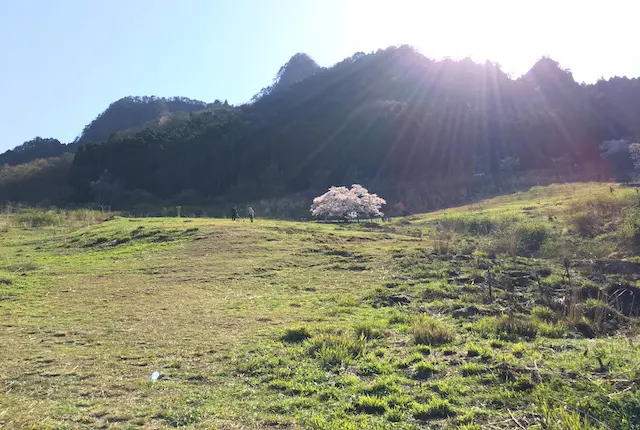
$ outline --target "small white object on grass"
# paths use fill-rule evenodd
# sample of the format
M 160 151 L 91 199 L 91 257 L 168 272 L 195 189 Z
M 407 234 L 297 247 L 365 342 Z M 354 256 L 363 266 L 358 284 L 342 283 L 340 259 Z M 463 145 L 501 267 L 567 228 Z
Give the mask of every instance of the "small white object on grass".
M 153 381 L 155 381 L 159 379 L 160 377 L 160 373 L 158 371 L 154 371 L 156 372 L 153 372 L 150 378 Z

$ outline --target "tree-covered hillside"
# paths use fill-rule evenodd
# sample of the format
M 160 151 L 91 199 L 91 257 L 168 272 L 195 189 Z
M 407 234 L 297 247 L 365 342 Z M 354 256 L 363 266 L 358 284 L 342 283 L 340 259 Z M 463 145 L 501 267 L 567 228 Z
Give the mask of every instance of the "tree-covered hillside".
M 513 80 L 494 63 L 479 64 L 467 59 L 434 61 L 405 45 L 367 54 L 360 52 L 331 67 L 322 69 L 306 54 L 297 54 L 281 68 L 272 85 L 260 91 L 250 103 L 236 108 L 220 102 L 208 104 L 187 99 L 127 98 L 117 101 L 83 130 L 70 174 L 75 200 L 82 202 L 95 201 L 99 194 L 102 203 L 125 207 L 133 200 L 165 201 L 186 194 L 196 201 L 215 199 L 258 199 L 324 189 L 330 185 L 361 183 L 376 191 L 387 190 L 386 196 L 400 194 L 398 190 L 447 188 L 446 196 L 464 185 L 466 197 L 473 187 L 491 189 L 523 174 L 548 180 L 556 175 L 590 179 L 607 178 L 613 175 L 606 159 L 601 156 L 601 141 L 640 136 L 640 80 L 617 77 L 591 85 L 576 83 L 571 73 L 549 57 L 540 59 L 524 76 Z
M 68 151 L 68 146 L 53 138 L 45 138 L 37 137 L 1 154 L 0 155 L 0 166 L 5 165 L 16 165 L 26 163 L 36 159 L 42 158 L 57 157 Z
M 42 158 L 57 157 L 69 152 L 74 152 L 80 144 L 91 142 L 96 143 L 104 142 L 114 133 L 127 133 L 131 134 L 149 128 L 155 128 L 160 127 L 192 112 L 207 108 L 207 103 L 182 97 L 165 98 L 153 97 L 133 97 L 129 96 L 120 99 L 113 103 L 84 128 L 81 134 L 74 142 L 67 144 L 61 143 L 58 139 L 37 137 L 1 154 L 0 155 L 0 165 L 14 165 L 26 163 Z M 216 100 L 216 104 L 222 103 Z
M 175 112 L 192 112 L 207 108 L 207 103 L 183 97 L 164 98 L 154 97 L 133 97 L 129 96 L 120 99 L 113 103 L 95 119 L 85 127 L 78 139 L 78 143 L 89 142 L 105 142 L 113 133 L 139 127 L 148 122 L 157 119 L 163 115 Z

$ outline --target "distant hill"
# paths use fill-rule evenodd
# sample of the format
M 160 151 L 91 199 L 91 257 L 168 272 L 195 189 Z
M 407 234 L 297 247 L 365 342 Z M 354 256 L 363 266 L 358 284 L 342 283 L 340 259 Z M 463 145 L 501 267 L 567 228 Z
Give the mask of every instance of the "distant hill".
M 25 163 L 41 158 L 57 157 L 68 152 L 74 152 L 79 144 L 91 142 L 96 143 L 107 141 L 113 133 L 122 133 L 130 134 L 149 128 L 158 128 L 179 118 L 184 118 L 190 113 L 206 109 L 209 105 L 204 102 L 183 97 L 162 98 L 154 97 L 136 97 L 128 96 L 114 102 L 103 112 L 84 128 L 80 136 L 72 144 L 63 144 L 58 139 L 37 137 L 12 149 L 0 154 L 0 165 L 15 165 Z M 221 106 L 223 102 L 217 101 L 210 106 Z
M 335 184 L 362 183 L 408 206 L 423 209 L 454 203 L 489 190 L 497 190 L 521 177 L 531 184 L 563 178 L 584 179 L 610 178 L 612 168 L 601 155 L 600 144 L 605 140 L 640 137 L 640 80 L 618 77 L 588 85 L 576 83 L 571 73 L 550 58 L 540 58 L 524 76 L 513 80 L 493 62 L 477 63 L 469 59 L 434 61 L 405 45 L 367 53 L 357 53 L 327 69 L 319 66 L 306 54 L 295 54 L 279 71 L 272 85 L 261 90 L 249 103 L 236 107 L 220 102 L 210 104 L 183 98 L 128 97 L 115 102 L 87 126 L 76 143 L 77 149 L 69 175 L 75 202 L 97 201 L 125 207 L 134 202 L 151 201 L 155 202 L 178 201 L 187 195 L 192 203 L 224 198 L 241 201 L 315 192 Z M 102 145 L 83 145 L 95 141 Z
M 69 150 L 68 146 L 62 143 L 58 139 L 37 137 L 1 154 L 0 155 L 0 166 L 5 165 L 16 165 L 30 162 L 30 161 L 41 158 L 58 157 Z
M 78 139 L 76 143 L 95 142 L 105 142 L 113 133 L 138 127 L 172 113 L 182 112 L 187 113 L 201 110 L 207 107 L 207 103 L 183 97 L 161 98 L 152 96 L 138 97 L 128 96 L 111 103 L 108 108 L 87 125 Z

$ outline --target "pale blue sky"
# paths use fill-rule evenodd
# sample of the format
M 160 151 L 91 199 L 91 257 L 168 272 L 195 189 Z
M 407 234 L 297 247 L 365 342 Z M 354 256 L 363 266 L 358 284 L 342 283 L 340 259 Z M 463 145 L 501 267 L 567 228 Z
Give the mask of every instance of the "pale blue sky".
M 540 55 L 550 55 L 573 72 L 578 81 L 592 82 L 601 76 L 623 75 L 640 76 L 640 61 L 635 22 L 640 11 L 636 1 L 563 1 L 463 0 L 445 1 L 413 0 L 4 0 L 0 0 L 0 152 L 39 135 L 71 142 L 86 124 L 116 99 L 130 95 L 184 96 L 207 101 L 224 98 L 235 104 L 243 103 L 264 86 L 269 84 L 281 65 L 297 52 L 305 52 L 326 67 L 358 51 L 370 51 L 401 43 L 411 44 L 430 57 L 489 59 L 500 62 L 505 70 L 516 76 L 525 72 Z

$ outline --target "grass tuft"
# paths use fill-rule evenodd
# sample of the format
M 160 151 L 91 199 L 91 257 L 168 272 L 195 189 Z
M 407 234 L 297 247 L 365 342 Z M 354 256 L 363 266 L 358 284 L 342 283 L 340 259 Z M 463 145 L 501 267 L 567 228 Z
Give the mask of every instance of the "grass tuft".
M 434 398 L 426 404 L 416 404 L 412 409 L 413 417 L 419 420 L 427 420 L 435 418 L 447 418 L 455 415 L 455 410 L 448 400 L 444 400 L 438 398 Z
M 306 327 L 300 326 L 287 328 L 282 336 L 282 341 L 289 343 L 298 343 L 302 342 L 307 339 L 308 339 L 312 336 L 310 332 Z
M 364 395 L 366 396 L 361 396 L 355 401 L 354 405 L 354 409 L 359 412 L 370 414 L 383 414 L 387 411 L 388 406 L 387 402 L 382 398 L 375 396 Z
M 440 345 L 449 342 L 453 339 L 454 335 L 453 329 L 448 325 L 443 322 L 427 316 L 422 317 L 417 319 L 413 326 L 413 337 L 414 343 L 421 345 Z

